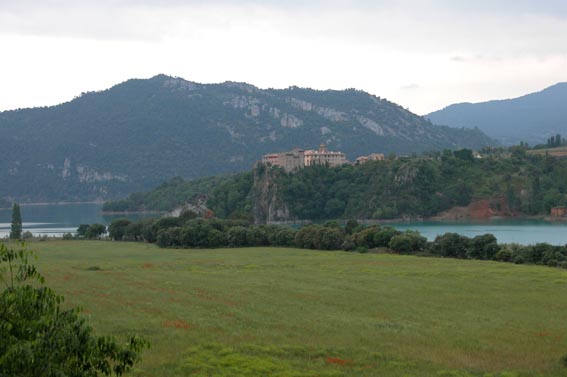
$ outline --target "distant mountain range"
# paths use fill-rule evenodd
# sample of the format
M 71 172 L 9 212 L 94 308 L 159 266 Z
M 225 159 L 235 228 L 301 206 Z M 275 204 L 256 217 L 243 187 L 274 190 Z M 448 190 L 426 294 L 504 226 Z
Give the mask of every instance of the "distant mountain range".
M 3 148 L 0 163 L 0 197 L 25 201 L 71 201 L 116 198 L 135 191 L 147 190 L 175 176 L 194 178 L 228 172 L 248 170 L 262 154 L 288 150 L 295 147 L 314 148 L 325 142 L 331 150 L 341 150 L 352 160 L 359 156 L 375 152 L 406 154 L 438 149 L 477 148 L 495 143 L 479 130 L 459 129 L 435 125 L 391 102 L 358 90 L 322 91 L 293 87 L 283 90 L 262 90 L 244 83 L 201 84 L 159 74 L 151 79 L 132 79 L 105 91 L 85 93 L 72 101 L 57 106 L 0 112 L 0 142 Z
M 526 95 L 515 99 L 499 100 L 481 103 L 467 103 L 455 104 L 425 116 L 436 124 L 445 124 L 457 127 L 478 128 L 489 136 L 505 144 L 516 144 L 522 141 L 527 142 L 532 145 L 546 142 L 549 137 L 558 134 L 567 135 L 567 83 L 560 83 L 538 92 Z

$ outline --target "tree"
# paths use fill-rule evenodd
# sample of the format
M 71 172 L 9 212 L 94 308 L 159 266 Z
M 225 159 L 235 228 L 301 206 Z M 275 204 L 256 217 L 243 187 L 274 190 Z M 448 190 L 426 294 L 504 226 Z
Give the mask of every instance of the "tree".
M 126 232 L 127 227 L 131 224 L 131 221 L 125 218 L 121 218 L 123 219 L 117 219 L 115 220 L 109 225 L 108 230 L 109 235 L 112 239 L 117 240 L 122 240 Z
M 86 236 L 86 234 L 89 228 L 89 224 L 80 224 L 80 225 L 77 229 L 77 236 L 81 238 L 87 237 Z
M 14 203 L 12 211 L 12 219 L 11 226 L 10 239 L 18 239 L 18 240 L 22 238 L 22 231 L 23 229 L 22 224 L 22 220 L 21 216 L 20 207 L 17 203 Z
M 89 239 L 93 239 L 98 238 L 105 233 L 106 233 L 106 226 L 102 224 L 91 224 L 86 231 L 85 236 L 85 237 Z
M 471 241 L 468 237 L 455 233 L 445 233 L 445 234 L 437 236 L 434 241 L 431 248 L 433 253 L 445 257 L 450 257 L 454 258 L 465 259 L 468 257 L 467 253 L 469 249 Z
M 359 227 L 359 223 L 355 220 L 353 219 L 349 219 L 346 224 L 345 227 L 345 232 L 350 235 L 351 234 L 353 233 L 355 229 Z
M 467 252 L 467 256 L 471 259 L 493 259 L 500 249 L 498 245 L 497 240 L 495 236 L 491 234 L 485 234 L 474 237 L 470 242 L 469 250 Z
M 29 261 L 33 255 L 22 242 L 16 250 L 0 243 L 0 285 L 0 320 L 0 376 L 18 376 L 23 377 L 46 376 L 70 376 L 83 377 L 106 376 L 119 376 L 129 371 L 134 364 L 139 361 L 141 352 L 149 343 L 133 335 L 126 344 L 122 345 L 110 337 L 100 337 L 93 335 L 93 330 L 79 314 L 79 309 L 67 309 L 62 306 L 64 298 L 44 285 L 44 279 Z
M 472 150 L 468 149 L 465 148 L 465 149 L 458 150 L 453 152 L 454 156 L 459 159 L 466 161 L 474 161 L 473 152 Z
M 427 239 L 419 234 L 418 232 L 411 231 L 407 231 L 394 236 L 390 240 L 388 247 L 394 251 L 401 254 L 411 254 L 423 251 L 427 243 Z

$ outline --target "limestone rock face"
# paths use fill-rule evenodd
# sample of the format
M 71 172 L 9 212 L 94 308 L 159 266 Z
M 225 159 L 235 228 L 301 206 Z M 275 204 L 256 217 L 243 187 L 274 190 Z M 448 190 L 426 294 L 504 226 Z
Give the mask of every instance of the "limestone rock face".
M 293 220 L 290 215 L 289 209 L 278 196 L 278 187 L 274 184 L 273 173 L 270 169 L 257 169 L 255 172 L 253 189 L 254 201 L 253 215 L 256 223 L 262 224 Z

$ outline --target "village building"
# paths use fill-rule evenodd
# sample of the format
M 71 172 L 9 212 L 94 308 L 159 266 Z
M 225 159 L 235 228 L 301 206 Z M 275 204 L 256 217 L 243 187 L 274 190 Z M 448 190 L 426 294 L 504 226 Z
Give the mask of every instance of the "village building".
M 367 156 L 361 156 L 356 159 L 355 163 L 356 165 L 360 165 L 365 163 L 369 161 L 380 161 L 385 159 L 385 158 L 384 154 L 380 153 L 374 153 Z
M 302 167 L 316 165 L 327 165 L 331 167 L 338 166 L 347 163 L 345 154 L 341 152 L 329 151 L 325 144 L 321 144 L 319 150 L 308 150 L 296 149 L 287 152 L 267 154 L 263 156 L 261 162 L 266 165 L 282 167 L 287 173 Z
M 262 163 L 266 165 L 279 166 L 283 168 L 286 172 L 290 172 L 294 170 L 305 166 L 305 159 L 304 155 L 305 151 L 300 149 L 296 149 L 287 152 L 279 153 L 269 154 L 262 156 Z
M 325 144 L 321 144 L 318 150 L 309 150 L 305 151 L 305 156 L 304 160 L 305 166 L 320 165 L 327 165 L 331 167 L 342 165 L 346 163 L 346 158 L 344 153 L 340 152 L 329 151 Z

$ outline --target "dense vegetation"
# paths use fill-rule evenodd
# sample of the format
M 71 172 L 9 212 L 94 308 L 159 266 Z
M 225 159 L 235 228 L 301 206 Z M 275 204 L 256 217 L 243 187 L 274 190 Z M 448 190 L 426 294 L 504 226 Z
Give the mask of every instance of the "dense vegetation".
M 496 150 L 486 150 L 482 158 L 474 158 L 471 150 L 438 153 L 422 158 L 412 158 L 370 162 L 360 166 L 347 165 L 335 168 L 320 167 L 309 167 L 288 175 L 279 168 L 260 168 L 256 170 L 256 184 L 249 182 L 249 195 L 230 195 L 235 185 L 242 193 L 242 181 L 225 182 L 211 193 L 209 204 L 211 209 L 222 216 L 229 216 L 233 212 L 241 212 L 270 200 L 274 206 L 289 209 L 289 219 L 270 218 L 257 210 L 254 214 L 256 221 L 300 219 L 387 219 L 403 217 L 429 217 L 456 206 L 467 206 L 474 200 L 487 199 L 492 210 L 505 216 L 514 214 L 537 215 L 549 214 L 550 208 L 565 205 L 567 201 L 567 160 L 546 156 L 526 155 L 525 148 L 517 147 L 510 151 Z M 272 188 L 266 191 L 265 186 Z
M 98 337 L 93 334 L 93 330 L 80 315 L 78 309 L 63 307 L 63 296 L 57 294 L 43 283 L 46 281 L 30 261 L 33 255 L 24 245 L 0 243 L 0 376 L 17 376 L 21 377 L 54 376 L 94 377 L 99 376 L 120 376 L 129 371 L 135 363 L 139 361 L 141 351 L 148 343 L 134 335 L 126 345 L 121 345 L 111 337 Z
M 529 94 L 515 99 L 501 100 L 474 104 L 470 103 L 455 104 L 425 116 L 437 124 L 446 124 L 457 127 L 466 127 L 470 128 L 477 127 L 488 135 L 506 144 L 516 144 L 522 141 L 527 142 L 532 145 L 545 143 L 548 138 L 558 133 L 567 134 L 567 109 L 564 105 L 567 101 L 567 83 L 559 83 L 540 92 Z
M 184 204 L 195 195 L 208 193 L 215 187 L 230 179 L 230 175 L 229 176 L 207 177 L 199 179 L 187 181 L 180 177 L 175 177 L 159 186 L 153 190 L 145 192 L 140 192 L 131 194 L 125 199 L 116 201 L 106 202 L 103 207 L 103 211 L 112 212 L 145 211 L 169 211 L 179 206 Z
M 322 225 L 312 224 L 296 229 L 287 226 L 269 225 L 253 225 L 245 220 L 198 219 L 194 213 L 186 211 L 179 217 L 166 217 L 158 219 L 149 219 L 133 222 L 126 219 L 118 219 L 111 223 L 108 229 L 109 236 L 116 241 L 143 241 L 167 248 L 208 248 L 265 246 L 294 247 L 307 249 L 355 251 L 365 253 L 372 249 L 384 248 L 392 252 L 401 254 L 446 257 L 462 259 L 494 260 L 519 264 L 527 263 L 567 268 L 567 246 L 554 246 L 543 243 L 527 246 L 512 244 L 499 245 L 496 238 L 490 234 L 480 235 L 471 239 L 455 233 L 447 233 L 430 242 L 416 231 L 401 232 L 392 227 L 375 225 L 369 226 L 360 225 L 356 220 L 349 220 L 343 227 L 337 221 L 330 221 Z
M 526 147 L 514 147 L 509 149 L 495 148 L 483 150 L 482 158 L 474 158 L 471 150 L 447 151 L 440 153 L 430 153 L 422 157 L 402 158 L 371 162 L 358 166 L 347 165 L 335 168 L 317 166 L 306 168 L 288 175 L 279 168 L 258 167 L 253 171 L 222 178 L 191 181 L 173 180 L 154 191 L 133 195 L 124 201 L 107 203 L 104 208 L 113 209 L 144 210 L 172 209 L 186 203 L 194 193 L 208 194 L 207 206 L 220 218 L 252 218 L 259 222 L 302 219 L 317 220 L 358 218 L 363 219 L 388 219 L 406 217 L 429 217 L 456 206 L 466 206 L 475 201 L 486 199 L 492 211 L 502 216 L 525 215 L 548 215 L 551 207 L 567 205 L 567 160 L 549 156 L 526 154 Z M 269 218 L 261 206 L 287 209 L 288 218 Z
M 314 148 L 325 141 L 330 148 L 344 151 L 349 159 L 375 152 L 411 153 L 437 149 L 466 147 L 477 148 L 494 143 L 479 130 L 466 130 L 437 126 L 391 102 L 357 90 L 327 91 L 293 88 L 282 90 L 262 90 L 246 84 L 232 83 L 205 85 L 160 75 L 147 80 L 130 80 L 105 91 L 86 93 L 68 103 L 51 107 L 0 112 L 0 141 L 3 146 L 3 157 L 0 161 L 0 198 L 23 201 L 66 201 L 116 198 L 154 187 L 176 176 L 189 179 L 249 169 L 264 153 L 288 150 L 295 147 Z

